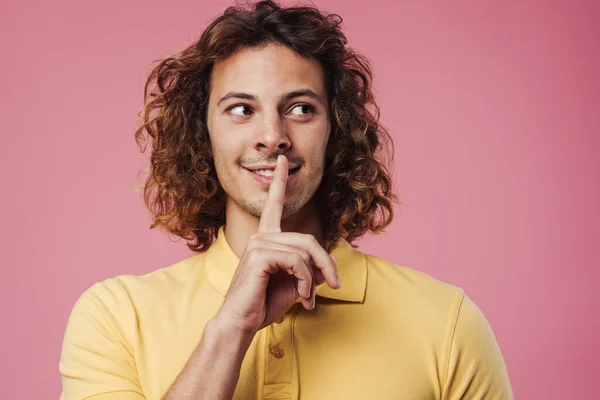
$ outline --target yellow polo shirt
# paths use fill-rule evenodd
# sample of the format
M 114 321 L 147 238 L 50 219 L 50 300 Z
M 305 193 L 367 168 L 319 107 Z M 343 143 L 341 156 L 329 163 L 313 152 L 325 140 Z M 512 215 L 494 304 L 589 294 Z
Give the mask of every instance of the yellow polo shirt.
M 339 260 L 338 269 L 343 285 L 338 291 L 321 284 L 317 291 L 317 304 L 315 310 L 307 311 L 297 302 L 281 320 L 257 333 L 244 359 L 234 399 L 408 399 L 490 399 L 514 399 L 503 358 L 495 337 L 484 315 L 460 288 L 438 281 L 425 274 L 361 252 L 341 239 L 333 252 Z M 229 246 L 221 228 L 218 238 L 208 251 L 143 276 L 120 276 L 97 283 L 84 292 L 75 304 L 67 324 L 59 367 L 63 388 L 60 400 L 88 399 L 121 400 L 162 399 L 200 341 L 204 326 L 219 310 L 239 260 Z

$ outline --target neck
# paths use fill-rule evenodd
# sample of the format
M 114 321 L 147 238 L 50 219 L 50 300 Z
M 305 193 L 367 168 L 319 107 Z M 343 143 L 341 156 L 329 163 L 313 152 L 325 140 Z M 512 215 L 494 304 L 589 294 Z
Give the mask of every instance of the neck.
M 234 202 L 228 198 L 226 208 L 226 224 L 224 230 L 227 241 L 229 245 L 236 255 L 241 258 L 249 238 L 258 231 L 259 221 L 260 219 L 248 213 L 236 204 L 230 204 Z M 299 210 L 297 212 L 281 221 L 281 228 L 282 232 L 295 232 L 313 235 L 323 247 L 324 243 L 323 233 L 321 228 L 315 203 L 313 198 Z

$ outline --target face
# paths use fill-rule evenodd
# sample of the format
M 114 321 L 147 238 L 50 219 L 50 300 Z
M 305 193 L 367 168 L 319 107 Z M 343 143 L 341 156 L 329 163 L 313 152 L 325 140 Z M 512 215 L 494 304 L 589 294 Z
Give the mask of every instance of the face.
M 318 61 L 303 58 L 286 47 L 279 45 L 269 45 L 261 48 L 244 49 L 215 64 L 212 73 L 207 121 L 217 176 L 227 195 L 227 212 L 236 207 L 253 216 L 260 217 L 267 195 L 277 156 L 281 153 L 288 158 L 290 167 L 284 202 L 283 218 L 290 216 L 306 205 L 318 189 L 324 172 L 325 154 L 330 131 L 324 72 Z

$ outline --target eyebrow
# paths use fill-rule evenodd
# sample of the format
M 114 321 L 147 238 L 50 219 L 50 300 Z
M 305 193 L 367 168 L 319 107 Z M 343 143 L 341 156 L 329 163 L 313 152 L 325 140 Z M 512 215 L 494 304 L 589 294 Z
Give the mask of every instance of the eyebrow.
M 324 104 L 323 100 L 321 96 L 315 92 L 309 89 L 302 89 L 283 94 L 280 98 L 280 101 L 288 101 L 294 98 L 299 97 L 305 96 L 309 97 L 322 104 Z M 222 102 L 234 98 L 252 101 L 257 101 L 257 96 L 251 94 L 240 92 L 229 92 L 220 99 L 217 104 L 217 108 Z

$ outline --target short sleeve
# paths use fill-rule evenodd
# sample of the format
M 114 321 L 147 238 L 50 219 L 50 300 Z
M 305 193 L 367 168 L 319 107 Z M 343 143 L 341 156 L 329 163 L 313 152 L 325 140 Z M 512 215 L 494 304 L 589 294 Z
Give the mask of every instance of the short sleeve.
M 121 321 L 136 321 L 132 306 L 123 286 L 113 279 L 95 284 L 84 292 L 74 305 L 68 320 L 63 342 L 59 368 L 62 380 L 62 392 L 60 400 L 90 399 L 99 400 L 142 400 L 144 396 L 139 382 L 132 348 L 127 338 L 128 324 Z
M 463 292 L 451 338 L 450 352 L 448 358 L 447 374 L 442 393 L 442 400 L 457 400 L 461 399 L 480 400 L 513 400 L 514 397 L 503 357 L 495 336 L 487 320 L 482 312 Z

